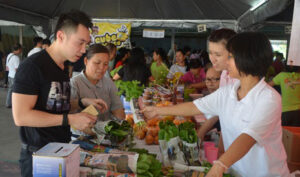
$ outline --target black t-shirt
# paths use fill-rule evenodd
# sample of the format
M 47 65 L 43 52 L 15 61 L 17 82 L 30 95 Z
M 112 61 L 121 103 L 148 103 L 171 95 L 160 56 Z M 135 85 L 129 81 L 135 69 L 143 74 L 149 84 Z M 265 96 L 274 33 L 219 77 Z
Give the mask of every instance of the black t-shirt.
M 141 85 L 145 85 L 146 86 L 148 79 L 151 75 L 151 73 L 149 69 L 145 66 L 135 67 L 137 68 L 131 69 L 127 66 L 129 65 L 125 65 L 118 71 L 118 75 L 122 78 L 123 81 L 131 81 L 135 80 L 140 81 Z
M 61 70 L 58 66 L 45 50 L 36 55 L 33 55 L 27 59 L 19 66 L 16 74 L 13 88 L 13 92 L 22 94 L 31 95 L 37 95 L 38 97 L 34 109 L 50 113 L 57 114 L 61 114 L 69 112 L 70 108 L 70 89 L 68 73 L 66 70 Z M 60 126 L 50 127 L 25 127 L 21 126 L 20 129 L 20 134 L 22 142 L 32 146 L 41 147 L 45 145 L 50 142 L 65 142 L 65 143 L 70 141 L 71 134 L 69 126 L 65 127 Z

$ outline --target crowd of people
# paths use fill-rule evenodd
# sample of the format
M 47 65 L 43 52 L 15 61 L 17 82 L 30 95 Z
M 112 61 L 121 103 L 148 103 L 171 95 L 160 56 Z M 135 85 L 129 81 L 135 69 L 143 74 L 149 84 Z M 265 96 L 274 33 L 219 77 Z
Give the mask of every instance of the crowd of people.
M 192 50 L 187 46 L 179 49 L 175 43 L 168 53 L 162 48 L 153 49 L 151 65 L 147 65 L 144 50 L 140 47 L 135 47 L 131 49 L 119 48 L 112 44 L 104 46 L 100 44 L 93 44 L 86 48 L 91 41 L 89 30 L 92 26 L 91 20 L 85 13 L 78 11 L 72 11 L 60 16 L 55 29 L 54 41 L 44 40 L 39 37 L 34 38 L 34 48 L 27 54 L 27 58 L 20 64 L 20 59 L 18 55 L 22 52 L 22 47 L 19 43 L 13 46 L 13 51 L 6 58 L 6 70 L 8 74 L 8 90 L 6 106 L 12 109 L 15 124 L 20 127 L 22 146 L 20 157 L 20 164 L 22 176 L 32 176 L 32 154 L 38 149 L 50 142 L 69 142 L 72 136 L 76 137 L 80 135 L 93 135 L 91 129 L 98 120 L 107 120 L 111 116 L 121 119 L 125 118 L 123 106 L 113 81 L 117 80 L 130 81 L 136 80 L 146 87 L 150 84 L 166 85 L 178 77 L 178 82 L 206 96 L 190 102 L 167 107 L 146 107 L 141 111 L 150 118 L 160 115 L 173 115 L 190 116 L 202 114 L 208 119 L 198 130 L 198 135 L 202 140 L 209 130 L 216 126 L 221 132 L 220 145 L 224 152 L 214 164 L 207 176 L 221 176 L 229 167 L 236 176 L 288 176 L 289 172 L 286 162 L 286 156 L 282 141 L 281 126 L 300 126 L 300 68 L 295 66 L 287 66 L 283 64 L 282 54 L 276 52 L 276 59 L 273 63 L 273 53 L 271 45 L 267 37 L 263 33 L 249 32 L 237 33 L 230 29 L 220 29 L 212 32 L 208 39 L 208 53 L 204 50 Z M 79 112 L 92 103 L 101 113 L 98 117 Z M 281 95 L 270 86 L 279 85 L 281 89 Z

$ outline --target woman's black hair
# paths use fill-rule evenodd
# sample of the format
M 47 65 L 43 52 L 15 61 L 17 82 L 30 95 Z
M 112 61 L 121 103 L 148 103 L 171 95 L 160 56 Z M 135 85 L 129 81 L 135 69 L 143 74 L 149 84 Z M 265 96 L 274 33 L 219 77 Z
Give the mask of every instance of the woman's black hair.
M 201 64 L 199 59 L 191 59 L 189 63 L 189 68 L 192 69 L 196 69 L 201 67 Z
M 123 47 L 119 49 L 115 58 L 114 65 L 113 69 L 114 68 L 115 68 L 117 63 L 123 59 L 121 58 L 124 58 L 127 53 L 128 55 L 129 50 L 124 47 Z
M 134 48 L 130 51 L 130 57 L 126 60 L 126 64 L 130 70 L 131 71 L 140 66 L 145 66 L 146 64 L 145 57 L 143 49 L 142 49 L 138 47 Z
M 225 28 L 221 28 L 221 29 L 216 30 L 212 32 L 208 38 L 208 41 L 211 42 L 225 42 L 225 45 L 235 34 L 236 36 L 236 32 L 234 30 Z
M 86 56 L 88 60 L 92 58 L 94 55 L 95 54 L 100 53 L 104 53 L 109 54 L 109 53 L 108 49 L 104 46 L 100 44 L 94 44 L 90 46 L 89 47 L 87 51 Z
M 235 60 L 235 64 L 239 72 L 248 75 L 257 76 L 261 78 L 265 76 L 269 67 L 273 61 L 273 53 L 271 45 L 269 40 L 263 33 L 253 32 L 244 32 L 236 35 L 228 41 L 227 45 L 227 49 L 233 56 Z
M 184 50 L 180 49 L 178 49 L 177 48 L 176 53 L 179 52 L 181 52 L 184 56 L 185 54 Z
M 165 51 L 163 50 L 165 49 L 159 48 L 158 48 L 154 50 L 155 53 L 161 57 L 163 62 L 168 66 L 169 64 L 167 59 L 167 55 Z

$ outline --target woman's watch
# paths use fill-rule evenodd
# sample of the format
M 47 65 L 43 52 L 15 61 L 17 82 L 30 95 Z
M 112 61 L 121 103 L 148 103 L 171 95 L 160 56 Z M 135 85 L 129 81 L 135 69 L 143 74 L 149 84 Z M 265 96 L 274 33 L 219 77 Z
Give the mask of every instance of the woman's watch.
M 80 108 L 84 109 L 85 107 L 82 102 L 81 100 L 83 99 L 81 98 L 78 99 L 78 104 Z

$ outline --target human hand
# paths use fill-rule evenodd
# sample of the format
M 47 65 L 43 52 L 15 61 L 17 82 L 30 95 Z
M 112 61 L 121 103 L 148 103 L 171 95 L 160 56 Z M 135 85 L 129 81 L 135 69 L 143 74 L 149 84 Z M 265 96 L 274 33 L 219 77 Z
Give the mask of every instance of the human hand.
M 93 116 L 93 115 L 87 113 L 81 112 L 82 113 L 70 114 L 68 116 L 69 124 L 74 128 L 82 131 L 82 130 L 93 127 L 95 123 L 97 120 L 97 116 Z
M 143 113 L 146 118 L 151 119 L 158 116 L 158 111 L 156 110 L 160 108 L 158 108 L 153 106 L 146 106 L 148 107 L 144 107 L 144 109 L 143 109 L 139 112 Z
M 225 172 L 225 168 L 221 166 L 218 164 L 214 164 L 207 174 L 206 177 L 223 177 L 223 173 Z
M 105 101 L 101 99 L 86 98 L 82 98 L 81 101 L 84 106 L 94 105 L 92 106 L 94 106 L 102 113 L 108 110 L 108 107 Z

